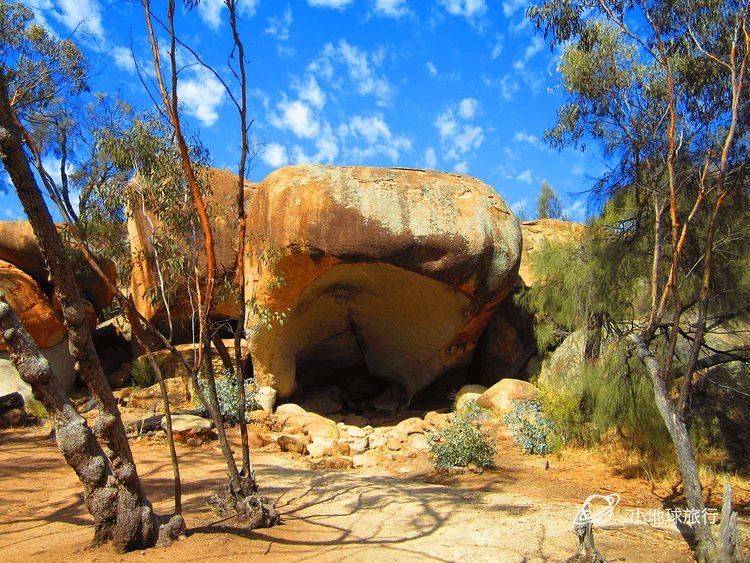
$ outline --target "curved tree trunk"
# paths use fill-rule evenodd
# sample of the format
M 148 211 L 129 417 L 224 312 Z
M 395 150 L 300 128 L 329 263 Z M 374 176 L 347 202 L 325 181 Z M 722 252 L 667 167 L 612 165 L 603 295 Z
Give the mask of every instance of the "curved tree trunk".
M 87 507 L 94 517 L 96 529 L 93 543 L 98 544 L 111 540 L 118 552 L 152 546 L 156 541 L 156 525 L 151 506 L 142 489 L 116 402 L 104 374 L 86 322 L 86 309 L 82 301 L 59 234 L 50 215 L 24 153 L 21 132 L 9 102 L 6 76 L 0 71 L 0 157 L 12 180 L 46 262 L 68 328 L 70 352 L 76 362 L 76 368 L 95 399 L 99 410 L 94 436 L 69 402 L 48 364 L 40 362 L 38 349 L 6 304 L 1 304 L 3 322 L 7 323 L 3 338 L 15 357 L 14 364 L 53 417 L 58 427 L 57 438 L 59 448 L 84 485 Z M 172 522 L 177 529 L 182 527 L 181 520 Z M 97 441 L 101 440 L 106 448 L 101 447 Z

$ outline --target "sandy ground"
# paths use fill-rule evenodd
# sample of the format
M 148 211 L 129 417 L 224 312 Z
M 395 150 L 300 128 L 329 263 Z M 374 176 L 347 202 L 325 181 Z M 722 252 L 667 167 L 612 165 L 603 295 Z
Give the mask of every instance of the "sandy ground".
M 596 545 L 608 560 L 651 563 L 692 561 L 690 549 L 673 525 L 631 521 L 635 510 L 663 509 L 664 501 L 643 481 L 615 476 L 611 469 L 584 456 L 550 459 L 548 469 L 542 459 L 526 455 L 510 442 L 498 444 L 497 468 L 480 475 L 468 474 L 451 477 L 436 474 L 425 455 L 402 463 L 352 470 L 313 469 L 303 458 L 280 452 L 254 451 L 251 459 L 264 494 L 275 500 L 283 515 L 283 525 L 271 529 L 248 532 L 214 516 L 204 501 L 223 483 L 225 470 L 215 441 L 197 448 L 179 447 L 184 496 L 183 509 L 189 530 L 185 538 L 169 548 L 118 555 L 109 546 L 87 549 L 93 532 L 78 480 L 62 459 L 47 429 L 0 431 L 0 561 L 7 563 L 36 562 L 92 562 L 169 561 L 194 562 L 256 560 L 270 563 L 300 561 L 323 562 L 515 562 L 534 563 L 563 561 L 574 553 L 578 542 L 570 521 L 588 495 L 618 493 L 623 497 L 609 522 L 595 528 Z M 158 513 L 171 512 L 173 486 L 166 444 L 134 440 L 133 451 L 144 486 Z

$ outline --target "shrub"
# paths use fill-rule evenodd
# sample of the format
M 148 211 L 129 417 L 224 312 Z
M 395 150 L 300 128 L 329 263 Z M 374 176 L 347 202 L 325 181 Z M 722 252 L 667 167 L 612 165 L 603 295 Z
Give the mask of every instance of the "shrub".
M 222 417 L 225 422 L 235 423 L 239 422 L 239 407 L 238 386 L 236 377 L 225 369 L 220 377 L 215 379 L 217 396 Z M 258 390 L 252 378 L 245 380 L 245 409 L 246 413 L 252 410 L 257 410 L 261 408 L 257 401 L 253 398 Z M 201 388 L 207 399 L 209 394 L 208 384 L 202 379 L 200 379 Z M 205 406 L 201 405 L 202 410 L 207 413 Z
M 513 401 L 514 409 L 505 415 L 504 420 L 512 430 L 515 442 L 528 452 L 534 454 L 545 454 L 553 451 L 553 432 L 555 428 L 555 423 L 542 412 L 541 403 L 533 401 Z M 558 448 L 562 444 L 554 444 Z
M 429 450 L 436 458 L 432 461 L 438 469 L 449 469 L 456 466 L 465 467 L 472 464 L 482 468 L 489 467 L 494 467 L 494 447 L 491 440 L 482 435 L 480 425 L 463 415 L 454 415 L 453 421 L 446 427 L 436 430 L 430 430 L 428 434 Z
M 493 414 L 491 410 L 481 407 L 476 400 L 470 400 L 463 403 L 457 415 L 466 419 L 472 422 L 478 422 L 493 419 Z
M 25 410 L 34 417 L 40 419 L 47 419 L 49 416 L 48 412 L 42 403 L 34 399 L 25 405 Z
M 155 384 L 157 378 L 147 357 L 141 357 L 133 362 L 130 373 L 132 382 L 134 387 L 146 388 Z M 157 365 L 161 366 L 158 358 L 157 361 Z

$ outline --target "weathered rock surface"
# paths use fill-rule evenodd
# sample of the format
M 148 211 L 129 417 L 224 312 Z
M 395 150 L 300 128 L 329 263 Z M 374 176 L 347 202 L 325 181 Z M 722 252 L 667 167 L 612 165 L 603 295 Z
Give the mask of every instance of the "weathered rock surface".
M 166 317 L 163 305 L 160 301 L 154 302 L 148 294 L 157 287 L 157 274 L 153 241 L 153 232 L 160 227 L 160 223 L 152 217 L 148 217 L 139 209 L 133 209 L 127 225 L 131 248 L 133 271 L 131 278 L 131 290 L 134 301 L 139 312 L 159 327 L 166 331 Z M 211 212 L 211 219 L 217 263 L 217 272 L 227 275 L 231 281 L 236 270 L 238 245 L 238 235 L 237 228 L 238 216 L 236 195 L 237 185 L 237 176 L 223 170 L 208 168 L 209 182 L 211 186 L 211 194 L 204 199 Z M 179 321 L 190 318 L 191 308 L 187 293 L 179 288 L 171 288 L 178 290 L 173 300 L 172 314 L 175 321 L 175 330 L 179 329 Z M 223 317 L 236 318 L 238 311 L 237 305 L 230 292 L 225 299 L 215 298 L 212 314 Z M 245 199 L 251 201 L 256 184 L 245 182 Z
M 192 439 L 198 439 L 201 441 L 209 436 L 213 423 L 211 421 L 195 415 L 180 414 L 182 415 L 171 415 L 173 437 L 176 442 L 187 442 Z M 162 418 L 161 426 L 166 430 L 166 421 Z
M 69 392 L 73 389 L 77 375 L 75 368 L 75 363 L 69 351 L 67 335 L 63 340 L 51 347 L 39 350 L 48 361 L 53 371 L 65 390 Z M 18 391 L 22 395 L 27 405 L 33 398 L 30 386 L 22 380 L 10 361 L 8 352 L 3 350 L 0 354 L 0 395 Z
M 321 374 L 365 367 L 369 375 L 386 381 L 401 392 L 402 404 L 441 375 L 470 362 L 477 340 L 493 311 L 514 285 L 522 246 L 518 222 L 493 188 L 468 176 L 419 170 L 316 166 L 289 166 L 271 173 L 258 188 L 248 210 L 248 232 L 265 233 L 268 246 L 285 249 L 287 253 L 273 268 L 258 260 L 248 261 L 246 273 L 249 292 L 257 291 L 259 305 L 287 315 L 287 322 L 267 330 L 257 318 L 248 319 L 249 343 L 257 381 L 274 385 L 282 399 L 290 396 L 297 386 L 297 366 L 315 366 Z M 276 270 L 282 272 L 287 285 L 268 288 Z
M 0 221 L 0 259 L 15 266 L 33 278 L 44 287 L 45 291 L 49 289 L 48 274 L 44 260 L 34 237 L 30 223 L 23 221 Z M 78 257 L 73 265 L 77 284 L 83 298 L 91 303 L 98 314 L 110 304 L 114 295 L 96 273 L 85 262 L 84 258 Z M 116 283 L 116 265 L 110 260 L 102 260 L 98 265 L 112 282 Z M 58 229 L 63 230 L 65 225 L 58 225 Z
M 544 241 L 554 244 L 562 244 L 574 240 L 579 240 L 583 237 L 586 228 L 583 224 L 555 219 L 540 219 L 522 223 L 521 227 L 523 239 L 523 250 L 519 270 L 519 277 L 525 286 L 530 287 L 537 279 L 531 263 L 531 257 L 542 250 Z
M 62 317 L 55 309 L 52 304 L 39 287 L 34 279 L 14 265 L 0 259 L 0 292 L 4 293 L 9 304 L 14 310 L 25 327 L 40 348 L 49 348 L 61 342 L 67 333 L 67 328 Z M 4 342 L 0 339 L 0 350 L 7 350 Z
M 494 412 L 496 417 L 502 419 L 503 414 L 513 409 L 513 400 L 524 401 L 530 401 L 535 399 L 538 395 L 539 391 L 535 386 L 528 382 L 514 379 L 503 379 L 484 392 L 477 400 L 477 404 L 483 408 L 490 409 Z

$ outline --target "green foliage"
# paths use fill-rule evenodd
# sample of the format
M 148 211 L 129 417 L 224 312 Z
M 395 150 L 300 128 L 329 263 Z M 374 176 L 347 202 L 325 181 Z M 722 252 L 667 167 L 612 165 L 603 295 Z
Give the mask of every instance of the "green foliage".
M 505 414 L 504 420 L 512 430 L 515 442 L 530 454 L 546 454 L 553 452 L 553 444 L 552 435 L 555 429 L 555 423 L 542 410 L 541 403 L 534 401 L 521 401 L 513 400 L 514 409 Z
M 40 419 L 45 419 L 49 417 L 48 412 L 42 403 L 36 400 L 32 400 L 27 404 L 25 406 L 25 410 L 34 417 Z
M 221 414 L 225 422 L 234 423 L 239 423 L 239 405 L 238 384 L 235 376 L 225 369 L 221 377 L 215 379 L 216 390 Z M 259 410 L 261 407 L 255 399 L 258 390 L 253 379 L 247 379 L 245 382 L 245 399 L 246 397 L 245 410 L 246 413 L 252 410 Z M 202 379 L 199 379 L 203 394 L 208 398 L 209 394 L 208 384 Z M 205 413 L 207 410 L 203 404 L 201 407 Z
M 480 425 L 466 416 L 456 414 L 448 425 L 441 429 L 433 429 L 428 432 L 429 451 L 435 456 L 433 462 L 438 469 L 449 469 L 453 467 L 465 467 L 469 465 L 474 465 L 481 468 L 494 467 L 494 447 L 491 441 L 482 434 Z
M 537 219 L 559 219 L 567 221 L 568 217 L 564 211 L 558 194 L 546 181 L 542 181 L 542 189 L 537 204 L 536 215 Z
M 147 357 L 141 357 L 133 362 L 130 374 L 132 382 L 135 387 L 145 388 L 154 385 L 157 381 L 157 377 Z M 160 361 L 156 358 L 157 365 L 161 368 Z
M 592 447 L 598 443 L 600 435 L 596 427 L 591 421 L 591 415 L 592 399 L 586 391 L 579 397 L 564 390 L 553 391 L 547 388 L 541 388 L 541 394 L 539 398 L 544 416 L 553 423 L 553 432 L 548 438 L 554 452 L 558 452 L 562 447 L 569 446 Z
M 481 407 L 476 400 L 470 400 L 462 403 L 461 407 L 457 414 L 462 417 L 472 422 L 478 422 L 486 420 L 491 420 L 493 416 L 492 410 Z

